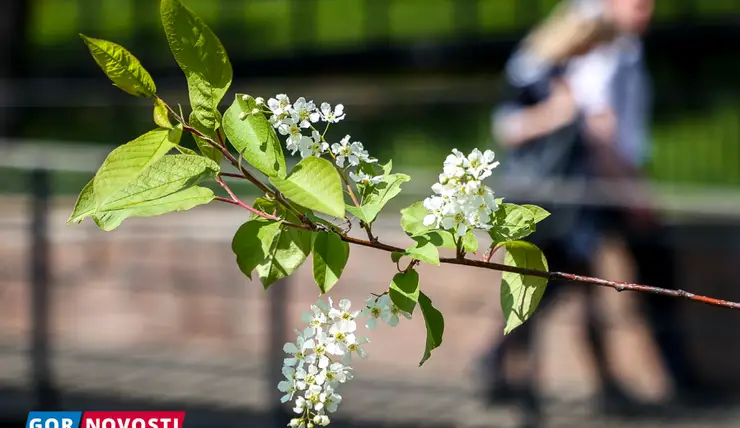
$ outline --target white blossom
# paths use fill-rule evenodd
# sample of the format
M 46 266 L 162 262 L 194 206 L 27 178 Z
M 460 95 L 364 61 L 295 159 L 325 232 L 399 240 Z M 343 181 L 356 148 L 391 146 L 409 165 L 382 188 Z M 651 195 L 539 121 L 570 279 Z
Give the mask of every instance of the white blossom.
M 314 352 L 306 357 L 306 361 L 310 364 L 316 364 L 319 368 L 323 369 L 328 367 L 330 363 L 330 360 L 328 356 L 329 350 L 332 345 L 332 338 L 329 337 L 326 332 L 322 330 L 318 330 L 316 334 L 315 341 Z
M 383 176 L 372 176 L 362 171 L 360 171 L 356 174 L 350 171 L 349 176 L 354 182 L 368 186 L 378 184 L 383 178 Z
M 291 105 L 290 100 L 286 94 L 279 94 L 274 98 L 270 98 L 268 101 L 268 107 L 274 115 L 278 115 L 279 116 L 287 113 Z
M 287 358 L 284 361 L 286 366 L 301 366 L 305 360 L 306 352 L 314 347 L 314 340 L 308 336 L 303 334 L 299 334 L 296 343 L 289 342 L 284 345 L 283 351 L 294 356 Z
M 341 104 L 337 104 L 333 110 L 329 103 L 323 102 L 320 107 L 321 116 L 321 120 L 330 123 L 336 123 L 344 119 L 345 116 L 344 111 L 344 106 Z
M 342 361 L 346 364 L 350 364 L 352 353 L 356 354 L 363 359 L 367 359 L 368 355 L 366 351 L 362 347 L 363 344 L 369 343 L 369 339 L 365 337 L 360 337 L 362 338 L 357 338 L 355 342 L 347 345 L 347 350 L 343 356 L 342 354 Z
M 287 135 L 286 146 L 293 153 L 299 149 L 302 142 L 306 137 L 302 135 L 300 125 L 292 118 L 289 117 L 282 120 L 277 129 L 281 135 Z
M 294 428 L 306 428 L 306 426 L 305 422 L 301 419 L 297 418 L 293 418 L 288 425 L 289 427 Z
M 481 181 L 491 175 L 493 169 L 500 164 L 494 161 L 495 156 L 493 152 L 489 150 L 482 152 L 476 148 L 467 156 L 458 150 L 453 148 L 452 154 L 448 155 L 443 164 L 443 171 L 439 176 L 439 181 L 432 186 L 433 195 L 424 200 L 423 205 L 429 212 L 422 221 L 425 226 L 453 231 L 458 236 L 462 236 L 472 229 L 480 229 L 487 230 L 491 228 L 491 215 L 498 209 L 493 191 Z
M 321 135 L 316 131 L 312 131 L 312 138 L 306 138 L 302 139 L 299 147 L 300 153 L 302 158 L 306 158 L 312 156 L 320 157 L 324 153 L 329 149 L 329 144 L 322 140 Z
M 341 320 L 349 322 L 351 330 L 354 331 L 356 330 L 356 324 L 354 320 L 359 315 L 361 311 L 351 311 L 351 302 L 347 299 L 340 300 L 338 308 L 331 308 L 328 313 L 330 318 L 337 321 Z
M 308 101 L 303 97 L 299 97 L 291 108 L 290 113 L 293 120 L 302 128 L 309 128 L 312 122 L 316 122 L 319 120 L 320 116 L 313 101 Z
M 356 166 L 360 164 L 360 161 L 364 161 L 368 163 L 376 162 L 377 160 L 369 157 L 369 153 L 365 149 L 361 142 L 354 142 L 350 143 L 350 135 L 346 135 L 340 142 L 332 144 L 331 148 L 332 152 L 336 157 L 336 163 L 341 168 L 345 168 L 345 161 L 349 162 L 349 166 Z
M 304 412 L 306 409 L 308 403 L 304 397 L 300 396 L 299 395 L 296 399 L 295 403 L 294 408 L 293 407 L 294 412 L 299 414 Z
M 366 300 L 364 310 L 354 310 L 349 299 L 341 299 L 336 307 L 330 297 L 326 300 L 319 299 L 315 304 L 310 306 L 310 312 L 304 312 L 300 318 L 308 325 L 303 331 L 296 330 L 297 339 L 295 343 L 289 342 L 284 347 L 285 352 L 292 355 L 284 360 L 283 374 L 286 378 L 276 386 L 284 394 L 281 398 L 281 402 L 293 401 L 293 411 L 299 415 L 291 420 L 288 426 L 303 428 L 328 425 L 331 421 L 327 413 L 336 412 L 342 401 L 342 396 L 337 392 L 337 388 L 354 377 L 350 364 L 354 354 L 364 359 L 369 356 L 362 346 L 370 342 L 366 337 L 357 337 L 357 317 L 368 316 L 368 322 L 379 318 L 392 325 L 398 324 L 399 315 L 411 316 L 399 310 L 386 293 L 378 297 L 371 297 Z
M 284 366 L 282 371 L 287 380 L 280 381 L 278 385 L 278 390 L 286 394 L 281 398 L 281 402 L 284 403 L 292 399 L 295 393 L 298 389 L 296 386 L 296 370 L 292 367 Z
M 303 390 L 317 384 L 319 386 L 323 384 L 326 378 L 326 372 L 315 365 L 312 364 L 308 366 L 308 370 L 306 370 L 301 367 L 297 369 L 295 373 L 296 382 L 296 388 L 299 390 Z

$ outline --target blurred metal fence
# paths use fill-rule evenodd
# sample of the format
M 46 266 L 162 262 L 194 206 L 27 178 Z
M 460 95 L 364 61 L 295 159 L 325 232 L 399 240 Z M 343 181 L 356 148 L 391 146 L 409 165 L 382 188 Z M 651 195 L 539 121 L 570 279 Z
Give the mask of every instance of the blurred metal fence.
M 188 410 L 188 427 L 278 427 L 286 423 L 275 387 L 282 360 L 282 345 L 300 325 L 299 316 L 318 296 L 308 267 L 266 292 L 240 274 L 230 249 L 231 236 L 245 216 L 231 207 L 207 207 L 151 219 L 128 219 L 116 232 L 100 232 L 90 221 L 73 227 L 65 224 L 73 199 L 51 197 L 52 171 L 26 163 L 17 155 L 1 157 L 14 167 L 19 196 L 4 196 L 0 205 L 0 418 L 16 416 L 22 424 L 27 408 L 100 409 L 165 408 Z M 357 377 L 342 390 L 344 402 L 336 418 L 336 427 L 461 427 L 516 426 L 522 409 L 501 406 L 485 408 L 472 371 L 476 357 L 499 333 L 497 274 L 455 267 L 424 267 L 421 271 L 422 285 L 446 316 L 445 343 L 423 368 L 415 368 L 424 344 L 424 327 L 418 318 L 395 329 L 371 332 L 370 360 L 357 363 Z M 680 408 L 626 422 L 596 413 L 589 399 L 598 386 L 583 352 L 582 304 L 572 295 L 560 308 L 543 315 L 539 335 L 542 385 L 546 400 L 546 426 L 561 427 L 627 426 L 662 427 L 734 427 L 740 423 L 740 406 Z M 686 209 L 674 224 L 674 243 L 680 250 L 678 276 L 681 288 L 737 300 L 740 294 L 735 284 L 740 268 L 734 261 L 740 254 L 740 228 L 729 204 L 721 215 Z M 681 327 L 705 381 L 718 394 L 738 392 L 740 371 L 734 363 L 740 353 L 736 326 L 740 319 L 734 312 L 681 303 Z M 657 399 L 670 393 L 670 387 L 646 341 L 640 312 L 629 305 L 633 297 L 610 292 L 605 299 L 613 355 L 622 378 L 642 398 Z M 385 253 L 356 248 L 334 296 L 357 301 L 384 288 L 395 270 Z M 378 220 L 378 232 L 385 241 L 400 245 L 406 242 L 392 215 Z M 52 156 L 45 167 L 63 169 L 63 160 Z M 684 197 L 685 207 L 705 205 Z M 82 170 L 84 163 L 69 163 Z

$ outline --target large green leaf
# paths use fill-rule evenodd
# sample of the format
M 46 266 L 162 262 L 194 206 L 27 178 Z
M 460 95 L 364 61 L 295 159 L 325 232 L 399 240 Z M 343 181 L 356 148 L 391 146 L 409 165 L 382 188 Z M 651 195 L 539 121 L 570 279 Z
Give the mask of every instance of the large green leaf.
M 155 163 L 164 156 L 179 143 L 182 132 L 182 127 L 178 126 L 172 129 L 160 128 L 149 132 L 132 141 L 118 147 L 109 154 L 97 172 L 93 185 L 98 209 L 115 193 L 136 179 L 140 173 Z
M 208 26 L 178 0 L 162 0 L 160 7 L 161 19 L 170 48 L 178 64 L 185 74 L 188 84 L 189 96 L 191 107 L 198 119 L 199 123 L 209 130 L 216 130 L 219 122 L 218 105 L 228 89 L 231 83 L 233 75 L 232 67 L 226 52 L 220 41 Z
M 312 250 L 313 266 L 313 276 L 322 294 L 328 292 L 338 281 L 348 260 L 349 254 L 349 247 L 348 243 L 342 240 L 340 236 L 335 233 L 327 232 L 318 232 L 313 234 Z
M 184 189 L 157 199 L 150 200 L 142 202 L 127 208 L 103 211 L 98 214 L 93 215 L 94 220 L 101 229 L 105 231 L 109 231 L 118 227 L 124 219 L 131 217 L 150 217 L 172 212 L 188 210 L 197 206 L 209 203 L 214 199 L 215 195 L 211 189 L 198 186 Z
M 190 187 L 158 199 L 143 202 L 127 208 L 108 210 L 97 210 L 94 192 L 93 179 L 82 189 L 68 223 L 78 223 L 88 216 L 92 216 L 97 225 L 103 230 L 108 231 L 115 229 L 128 217 L 148 217 L 155 216 L 170 212 L 187 210 L 196 206 L 209 203 L 214 197 L 212 190 L 202 187 Z
M 237 263 L 241 271 L 252 280 L 252 272 L 258 265 L 266 260 L 271 249 L 274 241 L 280 231 L 281 224 L 276 221 L 268 221 L 264 219 L 255 219 L 246 222 L 238 229 L 232 240 L 232 251 L 236 254 Z
M 507 272 L 503 272 L 501 287 L 501 304 L 505 322 L 504 334 L 508 334 L 517 327 L 521 325 L 532 316 L 544 294 L 548 282 L 546 278 Z M 504 260 L 505 265 L 539 270 L 548 272 L 548 266 L 544 255 L 538 247 L 530 243 L 522 241 L 511 241 L 503 243 L 506 248 L 506 254 Z
M 331 162 L 325 159 L 316 157 L 308 157 L 299 162 L 285 179 L 271 176 L 270 180 L 275 186 L 280 191 L 289 199 L 309 209 L 321 212 L 339 218 L 344 217 L 345 213 L 341 177 Z
M 99 211 L 106 211 L 129 208 L 146 202 L 165 197 L 188 187 L 194 186 L 203 179 L 214 176 L 219 172 L 219 167 L 213 161 L 202 156 L 178 154 L 165 156 L 142 172 L 115 192 L 106 197 L 100 196 L 96 191 L 95 195 Z M 94 181 L 97 185 L 97 176 Z
M 444 331 L 444 319 L 440 311 L 433 306 L 432 302 L 427 295 L 420 291 L 418 302 L 425 320 L 426 330 L 426 343 L 424 355 L 419 364 L 419 366 L 423 365 L 431 356 L 431 351 L 437 348 L 441 345 Z
M 412 314 L 419 299 L 419 275 L 413 268 L 406 272 L 402 272 L 395 275 L 392 280 L 389 289 L 389 295 L 394 304 L 402 311 Z
M 494 222 L 493 227 L 488 232 L 495 243 L 499 243 L 522 239 L 535 231 L 535 220 L 534 213 L 528 208 L 514 204 L 506 203 L 502 203 L 496 211 L 491 215 Z
M 410 235 L 417 235 L 433 229 L 432 227 L 424 226 L 423 221 L 424 217 L 429 214 L 429 211 L 424 207 L 422 202 L 416 202 L 410 206 L 401 210 L 401 224 L 403 229 Z
M 298 269 L 306 259 L 311 249 L 311 232 L 282 225 L 275 237 L 264 261 L 257 265 L 256 269 L 263 287 L 266 289 L 278 280 L 290 275 Z
M 88 47 L 94 59 L 109 78 L 113 81 L 114 85 L 135 96 L 154 97 L 156 92 L 156 86 L 150 75 L 143 67 L 137 58 L 124 48 L 116 43 L 100 39 L 93 38 L 80 34 L 81 37 Z
M 274 128 L 262 112 L 251 114 L 254 109 L 258 108 L 255 101 L 252 97 L 237 93 L 235 100 L 225 113 L 223 121 L 224 129 L 227 137 L 236 150 L 243 155 L 247 162 L 269 177 L 286 178 L 286 168 L 284 156 L 281 145 Z

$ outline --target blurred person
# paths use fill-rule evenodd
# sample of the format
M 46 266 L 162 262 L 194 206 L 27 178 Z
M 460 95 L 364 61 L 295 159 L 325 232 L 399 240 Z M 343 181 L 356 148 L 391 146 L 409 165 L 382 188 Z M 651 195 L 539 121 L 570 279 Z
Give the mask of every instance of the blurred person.
M 507 64 L 506 75 L 515 100 L 498 109 L 494 121 L 495 133 L 501 143 L 509 148 L 509 180 L 536 194 L 544 179 L 565 179 L 583 182 L 591 177 L 636 178 L 647 156 L 647 128 L 650 97 L 649 79 L 644 69 L 640 36 L 647 28 L 653 11 L 653 0 L 595 0 L 566 2 L 526 39 Z M 669 288 L 673 287 L 671 255 L 650 214 L 646 209 L 612 210 L 596 210 L 565 204 L 550 204 L 551 218 L 537 226 L 538 230 L 530 239 L 546 253 L 551 269 L 588 273 L 593 271 L 592 256 L 603 243 L 605 234 L 623 233 L 625 224 L 634 226 L 630 230 L 650 233 L 650 247 L 643 246 L 632 248 L 640 278 L 652 284 Z M 649 298 L 648 319 L 654 328 L 656 341 L 679 390 L 694 384 L 670 316 L 671 304 Z M 593 299 L 594 287 L 586 287 L 588 337 L 602 384 L 602 404 L 608 409 L 634 408 L 636 403 L 619 385 L 608 369 L 599 313 Z M 486 357 L 490 400 L 512 395 L 512 389 L 503 375 L 502 365 L 507 349 L 519 342 L 530 342 L 531 321 L 504 338 Z M 540 307 L 546 307 L 563 285 L 554 282 L 549 285 Z M 637 202 L 644 204 L 647 198 L 639 189 L 631 188 L 619 196 L 634 204 L 636 195 L 643 195 Z M 523 397 L 536 409 L 537 403 L 533 387 L 525 387 Z M 629 251 L 620 251 L 620 258 L 629 258 Z M 559 189 L 543 189 L 551 195 Z

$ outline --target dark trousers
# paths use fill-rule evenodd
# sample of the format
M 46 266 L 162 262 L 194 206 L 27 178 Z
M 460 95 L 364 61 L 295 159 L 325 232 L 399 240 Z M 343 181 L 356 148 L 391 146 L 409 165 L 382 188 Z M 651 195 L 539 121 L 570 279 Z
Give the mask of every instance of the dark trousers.
M 553 302 L 557 296 L 567 289 L 574 287 L 585 293 L 587 298 L 586 319 L 587 341 L 590 348 L 600 377 L 605 387 L 616 387 L 613 376 L 608 368 L 605 347 L 605 326 L 596 301 L 597 286 L 584 284 L 568 284 L 561 281 L 551 281 L 534 316 L 527 322 L 502 339 L 484 356 L 495 381 L 503 378 L 503 357 L 513 347 L 532 349 L 532 329 L 536 327 L 537 321 Z M 679 389 L 694 389 L 698 384 L 683 344 L 677 317 L 676 299 L 648 294 L 639 294 L 640 302 L 649 330 L 669 373 Z M 662 228 L 655 228 L 646 232 L 637 232 L 623 228 L 623 221 L 620 228 L 604 227 L 607 232 L 623 234 L 636 265 L 637 282 L 669 289 L 677 288 L 675 252 L 668 241 L 666 231 Z M 555 240 L 537 241 L 536 233 L 528 238 L 542 249 L 547 258 L 550 270 L 587 275 L 591 274 L 589 261 L 573 255 L 566 242 Z M 536 374 L 536 366 L 528 372 Z

